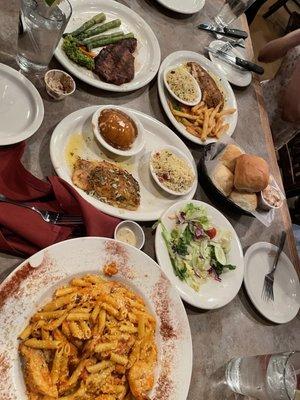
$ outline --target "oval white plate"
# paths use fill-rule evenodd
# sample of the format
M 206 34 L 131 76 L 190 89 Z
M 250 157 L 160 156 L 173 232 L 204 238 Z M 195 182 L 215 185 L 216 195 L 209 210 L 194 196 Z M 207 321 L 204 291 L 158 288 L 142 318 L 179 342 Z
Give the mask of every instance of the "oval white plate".
M 184 192 L 180 193 L 172 190 L 164 186 L 159 180 L 156 174 L 152 165 L 151 159 L 155 153 L 164 150 L 170 150 L 173 154 L 186 161 L 186 162 L 193 171 L 196 179 L 197 173 L 195 169 L 193 163 L 192 165 L 188 157 L 175 147 L 173 146 L 163 146 L 165 147 L 158 148 L 152 151 L 151 154 L 149 161 L 149 165 L 151 174 L 157 185 L 161 187 L 163 190 L 172 195 L 179 196 L 183 196 L 189 193 L 192 189 L 194 185 L 193 185 L 188 189 Z
M 152 80 L 158 71 L 161 59 L 161 54 L 159 44 L 155 35 L 149 25 L 137 14 L 128 7 L 118 2 L 111 0 L 71 0 L 73 12 L 65 32 L 71 32 L 100 11 L 106 14 L 106 22 L 118 18 L 122 20 L 122 25 L 114 30 L 108 31 L 109 34 L 123 29 L 124 33 L 133 32 L 138 42 L 136 50 L 134 54 L 135 60 L 135 75 L 132 81 L 119 86 L 101 81 L 99 77 L 92 72 L 74 63 L 66 56 L 61 47 L 63 41 L 61 40 L 55 52 L 55 55 L 59 62 L 70 72 L 83 81 L 95 87 L 110 91 L 119 92 L 126 92 L 135 90 L 144 86 Z
M 92 106 L 77 111 L 64 118 L 57 126 L 52 135 L 50 146 L 50 154 L 52 163 L 58 175 L 69 183 L 79 192 L 82 197 L 95 207 L 108 214 L 124 219 L 128 219 L 138 221 L 152 221 L 159 218 L 163 210 L 165 210 L 177 201 L 177 197 L 167 194 L 155 184 L 152 179 L 149 167 L 149 160 L 150 154 L 153 149 L 167 145 L 172 145 L 178 148 L 188 157 L 194 168 L 196 170 L 195 162 L 189 150 L 176 134 L 163 124 L 151 117 L 135 110 L 124 108 L 139 118 L 145 130 L 145 145 L 143 150 L 138 154 L 134 156 L 126 158 L 118 156 L 114 159 L 120 161 L 122 166 L 136 178 L 140 185 L 141 203 L 139 207 L 136 211 L 131 211 L 118 208 L 109 205 L 89 195 L 82 190 L 73 185 L 71 178 L 72 174 L 71 168 L 67 161 L 65 154 L 65 150 L 71 135 L 76 134 L 80 135 L 84 145 L 79 155 L 83 158 L 92 160 L 103 159 L 111 161 L 104 153 L 104 148 L 100 146 L 94 137 L 91 121 L 93 114 L 100 106 Z M 194 196 L 197 186 L 197 175 L 191 191 L 183 198 L 190 199 Z M 108 107 L 114 107 L 112 104 Z
M 69 282 L 72 277 L 90 273 L 99 273 L 107 262 L 116 262 L 119 268 L 119 273 L 111 279 L 117 280 L 129 286 L 143 297 L 151 311 L 156 315 L 157 324 L 158 363 L 155 386 L 150 394 L 150 398 L 159 398 L 160 387 L 168 382 L 169 394 L 169 399 L 180 400 L 186 399 L 190 382 L 192 367 L 192 345 L 189 325 L 186 313 L 180 298 L 158 266 L 149 256 L 131 246 L 126 245 L 111 239 L 90 237 L 68 240 L 49 247 L 39 252 L 21 264 L 0 286 L 1 299 L 5 301 L 1 303 L 0 324 L 3 333 L 0 338 L 0 353 L 3 376 L 3 382 L 0 386 L 0 397 L 4 399 L 18 400 L 26 398 L 24 383 L 21 371 L 21 365 L 18 353 L 18 343 L 17 336 L 23 330 L 29 319 L 38 309 L 43 304 L 49 301 L 55 289 Z M 173 337 L 167 338 L 161 328 L 166 322 L 174 333 Z
M 143 148 L 145 143 L 144 134 L 144 129 L 138 118 L 137 118 L 132 114 L 127 111 L 127 115 L 132 119 L 136 126 L 138 133 L 136 138 L 133 143 L 131 148 L 127 150 L 118 149 L 106 142 L 100 131 L 98 122 L 101 111 L 105 109 L 111 108 L 106 106 L 100 106 L 94 114 L 92 118 L 92 122 L 94 134 L 97 139 L 101 145 L 111 152 L 117 155 L 126 156 L 132 156 L 138 154 Z M 119 110 L 126 114 L 124 107 L 114 106 L 113 109 Z
M 0 122 L 0 145 L 9 145 L 17 143 L 26 139 L 33 135 L 38 129 L 43 121 L 44 113 L 44 108 L 42 99 L 39 93 L 32 83 L 24 76 L 19 72 L 8 66 L 0 63 Z
M 264 317 L 273 322 L 278 323 L 286 323 L 292 320 L 298 314 L 300 303 L 300 292 L 299 279 L 294 267 L 286 254 L 282 251 L 274 277 L 274 284 L 273 288 L 274 294 L 274 302 L 265 302 L 261 297 L 265 275 L 271 270 L 278 247 L 272 244 L 265 242 L 259 242 L 249 247 L 245 255 L 245 272 L 244 281 L 247 292 L 252 302 L 256 308 Z
M 234 229 L 228 220 L 215 208 L 208 204 L 197 200 L 188 201 L 184 200 L 179 202 L 172 206 L 162 215 L 161 220 L 169 231 L 175 227 L 174 219 L 168 218 L 184 207 L 188 203 L 192 203 L 196 205 L 202 205 L 206 207 L 213 223 L 216 228 L 224 228 L 230 231 L 232 236 L 231 245 L 231 250 L 229 254 L 229 263 L 237 266 L 233 271 L 227 271 L 221 275 L 221 283 L 211 279 L 207 280 L 200 288 L 198 293 L 188 285 L 185 281 L 181 281 L 174 273 L 170 259 L 162 234 L 162 230 L 160 225 L 157 227 L 155 239 L 155 249 L 158 262 L 161 268 L 165 273 L 173 285 L 177 290 L 182 299 L 193 306 L 204 309 L 216 309 L 226 305 L 237 295 L 243 281 L 244 265 L 243 252 L 240 242 Z
M 216 66 L 219 70 L 225 76 L 228 81 L 237 86 L 242 87 L 246 87 L 251 83 L 252 79 L 252 73 L 248 71 L 243 70 L 227 63 L 214 55 L 212 53 L 208 52 L 210 59 Z M 221 49 L 221 48 L 226 42 L 219 40 L 214 40 L 209 44 L 209 48 L 217 50 Z M 231 51 L 227 51 L 227 53 L 236 57 L 245 58 L 245 56 L 234 47 Z
M 165 7 L 173 11 L 183 14 L 193 14 L 198 12 L 203 8 L 205 4 L 205 0 L 156 0 Z
M 185 127 L 177 121 L 171 112 L 167 101 L 171 98 L 167 90 L 164 85 L 164 72 L 167 67 L 184 63 L 184 62 L 193 61 L 199 63 L 199 65 L 206 69 L 214 78 L 219 80 L 218 85 L 223 89 L 225 100 L 225 107 L 238 109 L 235 96 L 230 85 L 222 73 L 221 74 L 215 65 L 205 57 L 197 53 L 189 51 L 178 51 L 169 55 L 162 63 L 159 70 L 158 79 L 158 88 L 160 100 L 167 115 L 173 125 L 180 133 L 193 142 L 202 145 L 204 145 L 216 142 L 216 139 L 210 138 L 203 142 L 199 139 L 186 131 Z M 228 136 L 232 135 L 236 127 L 238 115 L 238 110 L 233 114 L 225 117 L 225 122 L 230 124 L 228 131 L 226 132 Z
M 194 106 L 198 104 L 201 100 L 202 96 L 202 92 L 196 80 L 192 75 L 193 74 L 189 74 L 192 78 L 193 83 L 194 81 L 194 87 L 198 93 L 196 100 L 195 100 L 191 102 L 185 101 L 179 98 L 172 90 L 169 85 L 167 81 L 167 75 L 169 71 L 176 68 L 178 66 L 170 66 L 172 67 L 168 67 L 164 72 L 164 80 L 165 86 L 167 89 L 170 95 L 176 99 L 174 100 L 176 100 L 181 103 L 190 106 Z

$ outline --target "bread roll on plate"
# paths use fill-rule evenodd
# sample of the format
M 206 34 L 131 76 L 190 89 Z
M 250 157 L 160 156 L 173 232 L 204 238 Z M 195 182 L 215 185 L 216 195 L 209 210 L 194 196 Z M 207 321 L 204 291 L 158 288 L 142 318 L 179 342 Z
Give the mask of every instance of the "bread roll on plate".
M 239 147 L 233 144 L 230 144 L 226 146 L 219 159 L 221 163 L 227 167 L 233 174 L 234 172 L 237 158 L 244 153 Z
M 258 202 L 256 193 L 250 193 L 244 192 L 232 191 L 229 197 L 229 199 L 242 208 L 247 211 L 252 211 L 256 210 Z
M 247 154 L 243 154 L 238 157 L 236 161 L 234 180 L 234 187 L 239 191 L 245 191 L 251 193 L 259 192 L 265 189 L 269 182 L 269 166 L 265 160 L 257 156 Z
M 232 173 L 227 167 L 220 163 L 218 163 L 214 169 L 211 177 L 212 181 L 217 188 L 227 197 L 228 197 L 231 192 L 233 188 L 233 183 L 234 177 Z

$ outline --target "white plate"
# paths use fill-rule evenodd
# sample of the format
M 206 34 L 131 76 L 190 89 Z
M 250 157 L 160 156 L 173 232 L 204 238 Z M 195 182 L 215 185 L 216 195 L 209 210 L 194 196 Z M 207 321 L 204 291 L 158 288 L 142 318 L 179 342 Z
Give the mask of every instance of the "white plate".
M 121 161 L 121 165 L 136 178 L 140 185 L 141 203 L 139 207 L 135 212 L 114 207 L 100 201 L 73 185 L 71 178 L 72 173 L 72 169 L 65 156 L 66 149 L 70 136 L 75 134 L 79 135 L 78 139 L 82 144 L 80 150 L 77 154 L 83 158 L 92 160 L 99 159 L 106 159 L 111 161 L 104 153 L 105 149 L 99 145 L 94 136 L 91 123 L 92 115 L 100 106 L 92 106 L 77 111 L 71 114 L 62 120 L 55 129 L 52 135 L 50 146 L 50 154 L 52 162 L 57 174 L 73 186 L 81 195 L 85 199 L 91 204 L 100 210 L 110 215 L 116 216 L 123 219 L 128 219 L 138 221 L 152 221 L 159 218 L 163 210 L 165 210 L 177 201 L 177 197 L 167 194 L 155 184 L 151 176 L 149 165 L 150 154 L 153 149 L 167 145 L 171 145 L 176 147 L 184 153 L 190 160 L 196 173 L 196 168 L 194 160 L 189 150 L 176 134 L 163 124 L 148 115 L 124 107 L 124 111 L 128 110 L 130 112 L 140 120 L 145 130 L 145 145 L 143 151 L 134 156 L 126 158 L 117 156 L 113 159 Z M 191 192 L 182 197 L 189 200 L 194 196 L 197 186 L 197 175 Z M 111 105 L 108 107 L 115 107 Z
M 85 68 L 81 67 L 74 63 L 66 56 L 61 47 L 63 41 L 61 40 L 55 52 L 55 55 L 59 62 L 70 72 L 83 81 L 95 87 L 110 91 L 119 92 L 126 92 L 135 90 L 144 86 L 152 80 L 158 71 L 161 59 L 161 54 L 159 44 L 155 35 L 149 25 L 137 14 L 129 8 L 116 1 L 110 0 L 71 0 L 72 8 L 73 9 L 72 16 L 65 31 L 70 32 L 76 29 L 83 23 L 101 11 L 106 14 L 106 22 L 118 18 L 122 20 L 122 25 L 114 30 L 108 31 L 109 34 L 123 29 L 124 33 L 133 32 L 138 42 L 137 49 L 134 54 L 135 58 L 135 75 L 132 81 L 119 86 L 101 81 L 99 77 Z
M 195 200 L 190 201 L 180 201 L 168 209 L 161 218 L 163 223 L 169 231 L 173 229 L 175 224 L 174 219 L 168 218 L 180 210 L 188 203 L 192 203 L 198 206 L 202 205 L 206 207 L 213 223 L 216 228 L 224 228 L 230 231 L 232 236 L 231 245 L 231 250 L 229 254 L 229 264 L 236 265 L 236 269 L 231 271 L 228 270 L 221 275 L 221 283 L 211 279 L 207 280 L 200 288 L 199 292 L 197 292 L 189 286 L 186 282 L 182 281 L 175 275 L 165 243 L 162 236 L 162 230 L 160 225 L 157 227 L 155 239 L 155 249 L 158 262 L 161 268 L 165 273 L 173 285 L 178 291 L 182 299 L 193 306 L 204 309 L 216 309 L 226 305 L 236 296 L 242 284 L 244 271 L 244 264 L 243 253 L 241 245 L 237 235 L 234 229 L 227 219 L 216 209 L 209 204 Z
M 178 51 L 169 55 L 162 63 L 159 70 L 158 79 L 158 87 L 159 95 L 163 108 L 174 127 L 184 136 L 193 142 L 201 145 L 205 145 L 216 142 L 216 139 L 210 138 L 203 142 L 199 139 L 186 131 L 185 127 L 176 120 L 169 108 L 168 101 L 171 97 L 164 85 L 164 72 L 167 67 L 191 61 L 197 62 L 201 66 L 207 70 L 218 82 L 218 84 L 223 91 L 225 99 L 225 107 L 230 108 L 237 108 L 235 96 L 230 85 L 223 74 L 222 74 L 212 62 L 205 57 L 197 53 L 189 51 Z M 236 127 L 238 115 L 238 110 L 235 113 L 226 117 L 224 121 L 230 125 L 228 131 L 226 132 L 228 136 L 232 135 Z
M 211 60 L 216 66 L 219 70 L 225 76 L 228 81 L 237 86 L 242 87 L 246 87 L 251 83 L 252 79 L 252 73 L 248 71 L 243 70 L 227 63 L 209 52 L 209 56 Z M 209 48 L 215 49 L 216 50 L 220 50 L 221 48 L 226 42 L 219 40 L 214 40 L 209 44 Z M 245 56 L 235 48 L 233 48 L 229 51 L 227 53 L 236 57 L 245 58 Z
M 43 102 L 39 93 L 32 83 L 24 76 L 19 72 L 8 66 L 0 63 L 0 137 L 0 145 L 10 145 L 25 140 L 34 134 L 38 129 L 43 121 L 44 113 L 44 109 Z
M 151 398 L 158 398 L 162 386 L 170 389 L 169 398 L 173 400 L 186 400 L 190 382 L 192 367 L 192 346 L 190 330 L 186 312 L 178 295 L 158 266 L 150 257 L 135 248 L 110 239 L 89 237 L 73 239 L 56 244 L 41 251 L 22 263 L 3 283 L 0 287 L 1 303 L 0 324 L 2 331 L 0 338 L 0 350 L 2 378 L 0 385 L 0 399 L 20 400 L 26 398 L 25 389 L 18 352 L 18 343 L 17 336 L 24 328 L 33 314 L 44 304 L 49 301 L 55 289 L 69 282 L 72 277 L 89 273 L 99 273 L 107 262 L 116 262 L 119 267 L 119 273 L 111 279 L 120 281 L 141 295 L 150 309 L 155 315 L 158 323 L 157 328 L 158 363 L 155 386 L 151 392 Z M 175 336 L 167 338 L 162 329 L 162 325 L 168 324 Z
M 206 0 L 156 0 L 165 7 L 173 11 L 183 14 L 193 14 L 198 12 L 204 7 L 205 1 Z
M 295 270 L 290 260 L 284 252 L 281 253 L 274 278 L 274 302 L 264 302 L 261 297 L 265 275 L 271 270 L 277 249 L 277 246 L 264 242 L 258 242 L 247 249 L 245 256 L 245 272 L 244 281 L 247 292 L 252 302 L 256 308 L 264 317 L 273 322 L 278 323 L 286 323 L 292 320 L 298 314 L 300 303 L 300 292 L 299 279 Z

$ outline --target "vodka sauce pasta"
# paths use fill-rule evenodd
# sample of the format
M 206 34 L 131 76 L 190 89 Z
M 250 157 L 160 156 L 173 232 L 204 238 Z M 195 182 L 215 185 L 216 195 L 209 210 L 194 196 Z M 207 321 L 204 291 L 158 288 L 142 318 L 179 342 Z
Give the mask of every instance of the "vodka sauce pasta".
M 71 280 L 70 284 L 56 290 L 51 301 L 31 317 L 30 322 L 19 335 L 20 342 L 19 349 L 22 360 L 24 377 L 29 400 L 49 400 L 53 399 L 68 400 L 117 400 L 128 399 L 144 400 L 154 384 L 154 370 L 157 359 L 157 348 L 155 342 L 156 321 L 147 309 L 142 298 L 126 287 L 118 282 L 105 280 L 97 275 L 85 275 Z

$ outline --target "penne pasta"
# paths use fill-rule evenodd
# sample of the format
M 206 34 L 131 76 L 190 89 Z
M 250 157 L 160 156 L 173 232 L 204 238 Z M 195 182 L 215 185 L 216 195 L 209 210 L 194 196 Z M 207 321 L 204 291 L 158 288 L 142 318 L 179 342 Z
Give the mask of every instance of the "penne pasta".
M 60 367 L 61 361 L 63 354 L 64 348 L 59 348 L 61 349 L 57 349 L 55 353 L 52 365 L 51 374 L 51 379 L 53 384 L 57 384 L 57 383 L 59 379 Z
M 25 345 L 32 348 L 39 349 L 57 349 L 61 346 L 61 342 L 60 341 L 50 340 L 40 340 L 33 338 L 32 338 L 24 341 L 24 345 Z
M 108 360 L 104 360 L 96 364 L 86 367 L 87 371 L 93 374 L 101 371 L 114 365 L 114 362 Z
M 74 338 L 83 339 L 84 335 L 84 334 L 80 328 L 77 322 L 73 321 L 71 321 L 69 325 L 71 333 Z
M 66 321 L 75 321 L 84 320 L 88 320 L 90 319 L 90 315 L 89 313 L 77 312 L 78 313 L 73 312 L 69 314 L 68 314 L 66 319 L 68 320 Z
M 148 311 L 142 298 L 118 282 L 107 281 L 96 275 L 88 275 L 74 278 L 70 284 L 56 290 L 53 299 L 40 310 L 32 316 L 31 321 L 20 334 L 21 346 L 39 350 L 36 354 L 42 355 L 50 381 L 52 385 L 53 393 L 58 393 L 58 397 L 47 396 L 47 392 L 33 394 L 30 378 L 36 373 L 34 362 L 29 364 L 32 369 L 26 376 L 27 391 L 31 400 L 79 400 L 79 398 L 91 398 L 105 400 L 122 400 L 130 392 L 129 371 L 139 360 L 149 363 L 149 368 L 153 370 L 157 359 L 156 348 L 154 339 L 156 323 L 155 319 Z
M 113 350 L 117 348 L 117 342 L 106 342 L 104 343 L 100 343 L 95 346 L 95 352 L 98 353 L 105 352 Z
M 97 331 L 99 335 L 102 335 L 103 332 L 105 327 L 106 321 L 106 312 L 105 310 L 101 310 L 99 313 L 98 320 L 98 327 Z
M 115 353 L 111 353 L 110 355 L 110 359 L 111 361 L 116 363 L 117 364 L 123 365 L 125 366 L 128 362 L 128 358 L 126 357 Z
M 32 318 L 32 321 L 45 320 L 49 320 L 58 318 L 64 314 L 66 312 L 63 310 L 58 310 L 56 311 L 44 311 L 36 313 Z
M 33 330 L 33 325 L 30 324 L 26 326 L 24 330 L 23 330 L 19 336 L 19 339 L 24 340 L 28 338 L 31 334 Z
M 71 293 L 67 295 L 60 297 L 49 303 L 43 308 L 43 311 L 53 311 L 57 310 L 62 307 L 73 302 L 74 301 L 76 297 L 76 293 Z

